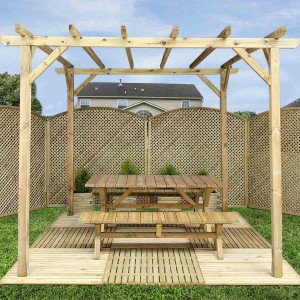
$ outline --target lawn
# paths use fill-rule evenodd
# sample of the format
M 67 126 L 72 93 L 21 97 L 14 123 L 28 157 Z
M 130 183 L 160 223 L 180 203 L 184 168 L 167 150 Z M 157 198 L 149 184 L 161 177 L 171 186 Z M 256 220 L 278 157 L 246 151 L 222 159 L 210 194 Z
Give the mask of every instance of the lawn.
M 89 300 L 96 299 L 141 299 L 145 300 L 150 299 L 246 299 L 300 299 L 300 287 L 259 287 L 253 286 L 247 287 L 243 286 L 237 287 L 158 287 L 136 286 L 114 285 L 107 285 L 103 286 L 0 286 L 0 299 L 49 299 L 53 300 L 76 299 L 85 299 Z M 17 217 L 14 216 L 0 218 L 1 235 L 0 236 L 0 277 L 3 276 L 17 259 Z M 300 273 L 300 217 L 287 215 L 283 215 L 283 246 L 284 256 L 295 269 Z M 64 210 L 60 208 L 49 208 L 36 211 L 30 212 L 30 242 L 32 243 L 57 217 Z M 266 211 L 251 209 L 234 209 L 241 213 L 253 226 L 257 230 L 269 241 L 271 237 L 270 216 L 270 212 Z

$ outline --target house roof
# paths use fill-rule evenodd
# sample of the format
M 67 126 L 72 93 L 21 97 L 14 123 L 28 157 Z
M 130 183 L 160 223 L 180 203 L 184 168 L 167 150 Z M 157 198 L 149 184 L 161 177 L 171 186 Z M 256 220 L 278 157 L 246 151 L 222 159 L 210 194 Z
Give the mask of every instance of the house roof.
M 287 107 L 285 108 L 290 107 L 300 107 L 300 98 L 292 102 L 285 106 L 283 107 Z
M 162 99 L 166 98 L 195 99 L 203 100 L 203 97 L 194 84 L 173 84 L 151 83 L 122 83 L 121 87 L 120 84 L 116 82 L 91 82 L 77 94 L 78 97 L 88 97 L 111 98 L 158 98 Z
M 167 109 L 166 109 L 154 104 L 147 101 L 140 101 L 138 102 L 126 107 L 126 108 L 123 109 L 126 110 L 127 110 L 134 107 L 138 106 L 142 104 L 145 104 L 156 108 L 162 111 L 167 111 Z

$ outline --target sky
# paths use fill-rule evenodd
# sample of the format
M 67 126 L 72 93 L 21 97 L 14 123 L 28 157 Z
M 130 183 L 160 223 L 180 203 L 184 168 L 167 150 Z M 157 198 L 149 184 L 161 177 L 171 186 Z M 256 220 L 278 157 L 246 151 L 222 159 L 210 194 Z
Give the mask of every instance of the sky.
M 291 0 L 279 1 L 245 1 L 229 0 L 225 1 L 175 0 L 55 0 L 48 1 L 27 0 L 0 0 L 0 35 L 15 35 L 15 23 L 21 24 L 35 35 L 69 36 L 68 25 L 73 23 L 84 36 L 104 36 L 119 37 L 121 25 L 126 25 L 129 37 L 168 37 L 174 24 L 179 27 L 179 37 L 216 37 L 226 26 L 231 25 L 232 30 L 231 37 L 263 37 L 281 26 L 287 26 L 286 38 L 300 38 L 300 1 Z M 231 75 L 228 90 L 228 112 L 249 110 L 258 113 L 268 110 L 268 85 L 242 60 L 233 65 L 240 70 L 237 75 Z M 56 73 L 54 69 L 62 65 L 56 61 L 37 81 L 37 95 L 43 107 L 43 115 L 53 115 L 66 110 L 66 88 L 64 76 Z M 283 49 L 280 54 L 281 64 L 281 106 L 285 105 L 300 97 L 299 67 L 300 63 L 300 46 L 295 49 Z M 219 108 L 219 98 L 196 76 L 138 76 L 134 75 L 126 76 L 99 75 L 93 81 L 119 82 L 120 77 L 123 82 L 182 83 L 195 84 L 204 97 L 204 106 Z M 158 68 L 164 51 L 163 49 L 132 49 L 135 68 Z M 20 47 L 8 47 L 0 44 L 0 72 L 20 73 Z M 128 61 L 124 49 L 105 49 L 93 48 L 107 68 L 128 68 Z M 166 64 L 165 68 L 186 68 L 204 49 L 173 49 Z M 85 67 L 96 68 L 97 66 L 81 48 L 70 48 L 62 55 L 77 67 Z M 230 49 L 218 49 L 197 67 L 202 68 L 216 68 L 236 54 Z M 261 49 L 251 55 L 267 70 L 266 61 Z M 46 56 L 42 51 L 36 50 L 33 62 L 33 68 L 40 64 Z M 75 75 L 75 87 L 81 83 L 88 75 Z M 208 76 L 217 87 L 219 84 L 219 76 Z

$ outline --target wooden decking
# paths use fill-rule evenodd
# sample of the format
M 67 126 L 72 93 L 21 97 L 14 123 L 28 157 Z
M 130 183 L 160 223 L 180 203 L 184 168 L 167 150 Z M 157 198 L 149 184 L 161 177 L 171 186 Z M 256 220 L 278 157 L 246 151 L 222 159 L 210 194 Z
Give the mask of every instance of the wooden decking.
M 284 261 L 284 277 L 279 279 L 271 276 L 271 251 L 269 243 L 262 238 L 243 218 L 239 217 L 239 224 L 227 224 L 224 229 L 223 241 L 224 247 L 224 260 L 218 260 L 214 251 L 212 239 L 191 239 L 181 238 L 167 239 L 143 238 L 129 239 L 117 238 L 104 240 L 100 260 L 93 260 L 93 246 L 94 234 L 92 226 L 78 223 L 79 214 L 69 217 L 63 214 L 35 241 L 30 250 L 30 272 L 28 277 L 16 277 L 16 263 L 1 280 L 0 284 L 55 284 L 78 285 L 98 285 L 110 283 L 150 285 L 300 285 L 300 277 L 286 261 Z M 148 232 L 155 231 L 154 226 L 122 225 L 123 226 L 110 226 L 109 230 L 117 232 L 125 232 L 131 230 L 130 226 L 135 226 L 139 230 Z M 170 226 L 170 230 L 176 232 L 201 230 L 195 226 Z

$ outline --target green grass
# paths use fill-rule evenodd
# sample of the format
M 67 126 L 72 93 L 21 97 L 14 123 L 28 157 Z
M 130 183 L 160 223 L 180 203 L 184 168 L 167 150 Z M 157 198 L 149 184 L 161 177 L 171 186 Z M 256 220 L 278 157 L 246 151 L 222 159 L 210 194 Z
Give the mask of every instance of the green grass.
M 238 299 L 268 299 L 272 300 L 291 299 L 300 299 L 300 287 L 278 287 L 274 286 L 266 287 L 251 286 L 225 287 L 227 286 L 215 287 L 156 287 L 115 285 L 93 286 L 16 286 L 0 286 L 0 299 L 49 299 L 53 300 L 76 299 L 84 299 L 88 300 L 99 299 L 141 299 L 145 300 L 152 299 L 165 300 L 172 299 Z M 0 241 L 0 277 L 2 277 L 17 259 L 17 216 L 10 216 L 8 217 L 0 218 L 0 226 L 1 230 Z M 283 244 L 284 256 L 300 274 L 300 217 L 287 215 L 283 215 Z M 30 212 L 30 242 L 32 243 L 63 210 L 56 208 L 49 208 L 36 211 Z M 271 212 L 251 209 L 234 209 L 242 214 L 253 226 L 257 230 L 269 241 L 271 236 L 270 217 Z

